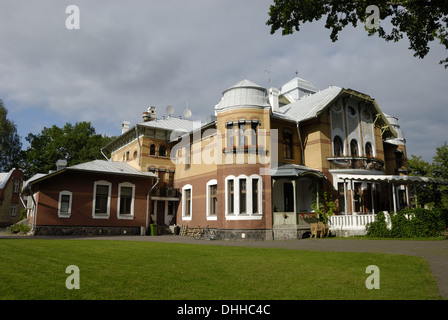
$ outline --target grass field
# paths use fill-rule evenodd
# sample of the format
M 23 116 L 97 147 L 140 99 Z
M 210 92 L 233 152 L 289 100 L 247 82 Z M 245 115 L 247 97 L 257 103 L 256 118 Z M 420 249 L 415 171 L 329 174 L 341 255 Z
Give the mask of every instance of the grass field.
M 385 299 L 390 300 L 419 299 L 441 299 L 434 279 L 425 259 L 410 256 L 368 253 L 353 253 L 319 252 L 279 249 L 160 243 L 121 241 L 15 239 L 0 240 L 0 299 L 52 300 L 56 299 L 107 300 L 111 299 L 122 300 L 199 300 L 224 300 L 254 299 L 273 300 L 308 299 Z M 365 283 L 368 276 L 365 269 L 370 265 L 377 265 L 380 271 L 380 289 L 367 289 Z M 71 275 L 65 272 L 68 265 L 76 265 L 80 271 L 80 289 L 67 290 L 66 279 Z

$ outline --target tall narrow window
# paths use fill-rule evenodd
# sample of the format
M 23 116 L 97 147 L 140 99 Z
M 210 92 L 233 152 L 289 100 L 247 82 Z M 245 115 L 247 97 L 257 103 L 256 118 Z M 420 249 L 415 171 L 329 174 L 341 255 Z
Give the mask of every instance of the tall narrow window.
M 216 215 L 217 213 L 217 185 L 210 185 L 209 188 L 209 215 Z
M 246 124 L 244 123 L 240 123 L 239 126 L 239 146 L 244 147 L 246 144 L 247 146 L 246 131 Z
M 335 157 L 338 157 L 343 156 L 343 144 L 342 140 L 339 136 L 335 136 L 333 140 L 334 154 Z
M 166 147 L 163 145 L 159 147 L 159 156 L 161 157 L 165 157 L 166 155 Z
M 156 148 L 155 144 L 151 144 L 150 147 L 150 151 L 149 155 L 154 156 L 155 156 L 156 152 Z
M 19 193 L 20 189 L 20 181 L 18 180 L 14 180 L 13 191 L 13 193 Z
M 192 218 L 192 205 L 193 189 L 192 185 L 188 184 L 182 188 L 182 220 L 191 220 Z
M 93 213 L 92 214 L 94 218 L 108 218 L 110 214 L 110 208 L 111 194 L 112 184 L 106 181 L 98 181 L 94 183 Z
M 96 198 L 95 213 L 100 214 L 107 214 L 108 195 L 109 193 L 109 186 L 105 185 L 98 185 L 97 187 L 96 194 Z
M 257 137 L 257 131 L 258 123 L 252 122 L 251 125 L 251 144 L 255 146 L 258 144 Z
M 339 182 L 338 185 L 338 199 L 339 213 L 341 213 L 345 212 L 345 196 L 344 183 Z
M 258 213 L 258 186 L 259 180 L 260 179 L 254 178 L 252 180 L 252 213 Z
M 12 204 L 11 207 L 11 217 L 16 217 L 17 215 L 17 206 L 16 204 Z
M 367 142 L 365 146 L 365 153 L 367 157 L 372 157 L 373 155 L 373 150 L 372 146 L 370 142 Z
M 61 191 L 59 195 L 58 217 L 68 217 L 72 214 L 71 213 L 72 193 L 68 191 Z
M 289 159 L 293 159 L 293 143 L 292 134 L 289 130 L 287 131 L 283 131 L 283 135 L 285 152 L 284 154 L 285 158 Z
M 352 139 L 354 140 L 351 140 L 350 145 L 351 156 L 355 157 L 358 156 L 359 156 L 358 145 L 358 143 L 356 139 Z
M 191 215 L 191 189 L 187 189 L 186 191 L 185 189 L 185 212 L 184 216 L 190 217 Z
M 240 200 L 239 204 L 240 208 L 240 213 L 246 213 L 247 211 L 246 207 L 247 193 L 247 180 L 245 179 L 240 179 L 239 182 L 239 192 Z
M 233 123 L 231 123 L 227 125 L 227 146 L 228 148 L 232 148 L 234 145 L 234 128 Z
M 228 213 L 230 214 L 234 214 L 234 180 L 228 180 L 228 201 Z
M 121 218 L 130 218 L 130 216 L 133 216 L 134 212 L 134 196 L 135 188 L 133 184 L 129 183 L 120 183 L 119 185 L 118 208 L 118 217 Z

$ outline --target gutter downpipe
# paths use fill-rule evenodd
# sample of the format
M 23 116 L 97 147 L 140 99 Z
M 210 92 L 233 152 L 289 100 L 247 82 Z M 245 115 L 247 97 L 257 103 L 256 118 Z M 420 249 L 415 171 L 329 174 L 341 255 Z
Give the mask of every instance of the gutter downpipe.
M 149 197 L 152 191 L 156 186 L 159 182 L 160 178 L 158 176 L 156 182 L 147 193 L 147 198 L 146 215 L 146 224 L 145 226 L 147 231 L 149 224 Z
M 103 156 L 104 156 L 107 161 L 110 161 L 110 159 L 104 154 L 103 149 L 102 147 L 100 150 L 100 151 Z

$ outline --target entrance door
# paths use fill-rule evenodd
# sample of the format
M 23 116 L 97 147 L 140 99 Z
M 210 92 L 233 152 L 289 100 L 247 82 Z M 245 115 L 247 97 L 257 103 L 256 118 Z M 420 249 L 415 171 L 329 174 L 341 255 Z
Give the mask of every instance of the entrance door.
M 284 211 L 287 212 L 294 212 L 294 201 L 293 186 L 291 182 L 285 182 L 284 185 Z

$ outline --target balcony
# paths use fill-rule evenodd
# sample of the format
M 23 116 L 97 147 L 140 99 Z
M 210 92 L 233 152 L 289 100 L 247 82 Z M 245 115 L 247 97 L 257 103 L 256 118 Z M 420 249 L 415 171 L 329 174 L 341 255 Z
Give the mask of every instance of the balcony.
M 171 187 L 163 187 L 157 186 L 152 190 L 151 195 L 153 197 L 157 197 L 176 198 L 180 198 L 180 193 L 179 189 Z
M 328 157 L 327 159 L 330 163 L 330 169 L 358 169 L 378 171 L 382 171 L 384 166 L 384 161 L 380 159 L 371 157 L 348 157 L 344 156 L 342 157 Z
M 259 154 L 266 154 L 267 152 L 264 146 L 252 145 L 246 145 L 244 146 L 238 146 L 226 147 L 222 149 L 222 152 L 227 154 L 231 153 L 240 153 Z

